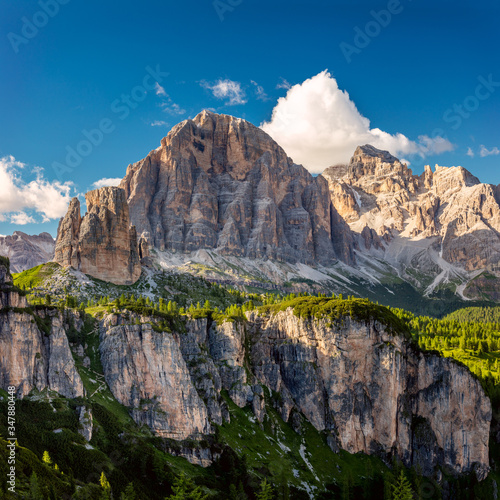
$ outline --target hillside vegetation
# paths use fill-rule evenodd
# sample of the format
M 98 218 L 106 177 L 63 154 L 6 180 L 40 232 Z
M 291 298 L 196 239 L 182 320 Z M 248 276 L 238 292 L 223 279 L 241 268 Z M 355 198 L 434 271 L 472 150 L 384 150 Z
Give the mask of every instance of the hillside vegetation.
M 246 293 L 186 275 L 165 274 L 145 279 L 130 287 L 114 286 L 93 280 L 91 286 L 61 274 L 61 268 L 44 265 L 15 276 L 15 284 L 25 289 L 31 306 L 78 310 L 84 319 L 83 331 L 70 330 L 67 335 L 73 346 L 84 343 L 91 365 L 84 367 L 75 353 L 75 360 L 88 394 L 86 398 L 70 400 L 48 393 L 34 393 L 20 402 L 17 409 L 19 444 L 18 490 L 28 498 L 59 498 L 141 500 L 170 498 L 245 499 L 335 499 L 339 498 L 393 500 L 402 476 L 418 498 L 442 499 L 441 488 L 436 482 L 422 477 L 418 470 L 402 468 L 397 461 L 389 465 L 378 458 L 361 454 L 335 453 L 328 446 L 327 437 L 313 428 L 301 414 L 294 417 L 295 426 L 283 421 L 272 404 L 279 394 L 267 391 L 265 395 L 266 418 L 262 426 L 255 421 L 250 407 L 238 408 L 224 392 L 231 418 L 200 444 L 218 456 L 212 466 L 204 469 L 176 456 L 172 450 L 201 445 L 190 441 L 178 442 L 154 437 L 147 428 L 137 426 L 126 409 L 116 401 L 102 378 L 97 320 L 107 313 L 128 314 L 137 321 L 150 322 L 157 332 L 182 334 L 188 319 L 204 318 L 219 323 L 226 321 L 246 322 L 245 312 L 257 309 L 259 314 L 273 314 L 292 308 L 295 315 L 308 320 L 326 319 L 334 328 L 347 317 L 360 322 L 379 322 L 392 333 L 412 339 L 419 348 L 457 359 L 468 366 L 481 381 L 494 403 L 498 403 L 500 333 L 497 322 L 477 322 L 477 312 L 460 311 L 444 319 L 418 316 L 401 309 L 393 309 L 362 299 L 352 297 L 299 294 L 286 295 Z M 478 483 L 474 475 L 457 478 L 445 475 L 458 499 L 474 498 L 489 500 L 493 478 L 499 479 L 495 469 L 487 480 Z M 89 444 L 80 435 L 75 409 L 80 405 L 91 407 L 94 420 L 94 434 Z M 7 437 L 6 393 L 1 392 L 0 411 L 0 436 Z M 55 275 L 64 278 L 55 294 L 43 287 L 43 280 Z M 0 472 L 4 473 L 6 448 L 2 444 Z M 492 457 L 500 459 L 497 448 L 492 446 Z M 3 489 L 0 498 L 12 498 Z M 496 318 L 491 311 L 486 317 Z

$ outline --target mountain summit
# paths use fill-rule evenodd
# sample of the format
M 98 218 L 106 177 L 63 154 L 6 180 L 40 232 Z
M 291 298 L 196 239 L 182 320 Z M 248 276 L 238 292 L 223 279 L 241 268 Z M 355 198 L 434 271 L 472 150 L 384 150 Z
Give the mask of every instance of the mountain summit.
M 245 120 L 204 111 L 191 120 L 186 120 L 175 126 L 161 142 L 161 146 L 142 160 L 128 167 L 126 175 L 120 186 L 127 192 L 132 224 L 146 232 L 156 249 L 185 252 L 201 249 L 216 249 L 220 254 L 254 258 L 267 258 L 280 261 L 329 264 L 339 259 L 349 263 L 353 261 L 352 237 L 348 228 L 330 202 L 327 183 L 323 177 L 315 178 L 303 167 L 294 163 L 270 136 Z

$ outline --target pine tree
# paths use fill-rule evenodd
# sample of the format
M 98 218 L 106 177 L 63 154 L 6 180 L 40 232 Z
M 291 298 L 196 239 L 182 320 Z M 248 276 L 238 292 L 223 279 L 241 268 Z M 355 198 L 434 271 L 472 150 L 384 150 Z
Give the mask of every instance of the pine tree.
M 401 469 L 400 473 L 395 485 L 392 486 L 393 490 L 393 500 L 413 500 L 414 496 L 413 497 L 413 492 L 410 484 L 405 475 L 403 470 Z
M 267 479 L 264 479 L 261 483 L 260 487 L 261 487 L 260 493 L 259 491 L 256 496 L 257 500 L 271 500 L 274 498 L 274 494 L 273 489 L 271 484 L 267 482 Z
M 189 478 L 183 474 L 176 478 L 172 488 L 173 494 L 166 498 L 166 500 L 207 500 L 208 496 L 203 494 L 200 487 L 195 485 L 193 481 Z
M 106 500 L 111 498 L 111 486 L 103 470 L 101 473 L 100 479 L 100 483 L 101 487 L 104 491 L 101 497 L 104 500 Z
M 38 478 L 35 472 L 33 472 L 30 477 L 30 485 L 29 490 L 30 496 L 29 498 L 33 500 L 44 500 L 44 495 L 43 495 L 38 482 Z
M 50 456 L 48 451 L 44 451 L 42 459 L 43 463 L 44 463 L 47 465 L 52 465 L 52 460 Z
M 129 483 L 123 492 L 121 493 L 120 500 L 136 500 L 137 498 L 133 484 L 134 483 Z

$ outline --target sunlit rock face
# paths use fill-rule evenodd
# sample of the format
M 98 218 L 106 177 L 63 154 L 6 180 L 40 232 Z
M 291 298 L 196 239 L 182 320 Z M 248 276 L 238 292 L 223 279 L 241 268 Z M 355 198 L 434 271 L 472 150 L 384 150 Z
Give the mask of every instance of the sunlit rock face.
M 0 388 L 6 390 L 10 385 L 14 387 L 18 397 L 23 397 L 35 389 L 42 391 L 46 389 L 55 391 L 68 398 L 75 398 L 84 394 L 83 384 L 75 365 L 66 334 L 66 326 L 62 312 L 50 309 L 40 309 L 34 312 L 29 308 L 25 297 L 20 295 L 16 289 L 12 287 L 12 278 L 6 266 L 0 262 Z M 46 325 L 46 331 L 40 330 L 35 315 Z
M 141 270 L 138 242 L 135 227 L 130 226 L 129 210 L 124 190 L 116 187 L 105 187 L 86 193 L 87 211 L 83 219 L 80 215 L 80 204 L 77 198 L 72 199 L 66 216 L 60 221 L 56 243 L 54 260 L 64 266 L 70 266 L 99 279 L 121 285 L 134 284 L 140 276 Z
M 349 262 L 353 262 L 352 241 L 349 228 L 331 205 L 327 182 L 321 177 L 313 178 L 308 171 L 288 158 L 282 148 L 265 133 L 245 120 L 204 111 L 191 120 L 187 120 L 175 126 L 161 142 L 161 146 L 142 160 L 128 167 L 126 175 L 121 184 L 127 195 L 132 223 L 142 231 L 149 233 L 153 245 L 160 250 L 187 252 L 203 248 L 215 249 L 222 254 L 255 258 L 268 258 L 282 261 L 329 264 L 339 259 Z

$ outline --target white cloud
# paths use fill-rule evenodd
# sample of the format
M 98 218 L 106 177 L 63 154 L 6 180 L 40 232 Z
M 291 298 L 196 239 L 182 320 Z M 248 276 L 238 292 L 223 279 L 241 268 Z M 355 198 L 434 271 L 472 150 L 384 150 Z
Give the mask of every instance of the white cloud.
M 150 125 L 154 127 L 159 126 L 168 126 L 168 123 L 162 120 L 156 120 L 150 123 Z
M 215 84 L 211 84 L 205 81 L 200 82 L 201 86 L 211 91 L 214 97 L 221 99 L 228 99 L 225 104 L 228 105 L 237 105 L 244 104 L 247 102 L 245 93 L 239 82 L 234 81 L 227 79 L 219 79 Z
M 282 78 L 281 77 L 281 82 L 280 82 L 276 85 L 276 89 L 284 89 L 289 90 L 292 86 L 286 79 Z
M 164 96 L 166 95 L 166 91 L 165 91 L 164 87 L 162 87 L 157 81 L 155 84 L 155 89 L 156 95 L 160 95 Z
M 489 150 L 483 145 L 481 145 L 480 148 L 479 155 L 482 157 L 490 156 L 491 155 L 496 155 L 500 154 L 500 150 L 498 147 L 494 147 L 490 150 Z
M 266 93 L 263 87 L 261 86 L 256 82 L 252 80 L 251 79 L 251 83 L 255 86 L 255 91 L 257 99 L 264 101 L 266 101 L 270 99 Z
M 472 147 L 468 147 L 466 154 L 466 155 L 470 157 L 474 157 L 475 155 L 472 149 L 470 148 Z
M 94 189 L 98 189 L 104 187 L 114 186 L 118 186 L 122 179 L 123 178 L 103 178 L 93 183 L 92 186 Z
M 391 134 L 376 128 L 370 128 L 370 121 L 360 113 L 346 91 L 340 90 L 335 80 L 326 69 L 317 75 L 290 88 L 285 97 L 280 98 L 273 111 L 271 121 L 261 124 L 261 128 L 272 136 L 295 162 L 300 163 L 313 172 L 321 172 L 330 165 L 348 162 L 355 149 L 359 145 L 370 144 L 380 149 L 387 150 L 396 155 L 417 155 L 424 157 L 430 154 L 437 154 L 452 150 L 453 146 L 447 139 L 440 137 L 432 138 L 425 135 L 419 136 L 417 142 L 411 140 L 401 133 Z
M 20 225 L 24 225 L 30 223 L 36 223 L 35 219 L 24 212 L 20 212 L 16 214 L 12 214 L 10 217 L 10 222 L 13 224 Z
M 177 103 L 173 102 L 171 98 L 167 96 L 167 100 L 166 101 L 161 103 L 160 105 L 163 109 L 163 111 L 168 113 L 172 115 L 181 115 L 187 112 L 186 111 L 186 110 L 180 107 Z
M 0 158 L 0 214 L 14 214 L 9 217 L 18 224 L 24 224 L 34 221 L 31 216 L 21 213 L 31 209 L 42 216 L 43 222 L 62 217 L 66 212 L 71 196 L 73 184 L 69 182 L 49 181 L 43 177 L 43 169 L 37 167 L 26 173 L 26 165 L 18 161 L 12 156 Z M 22 179 L 20 170 L 26 175 L 35 175 L 35 179 L 29 182 Z

